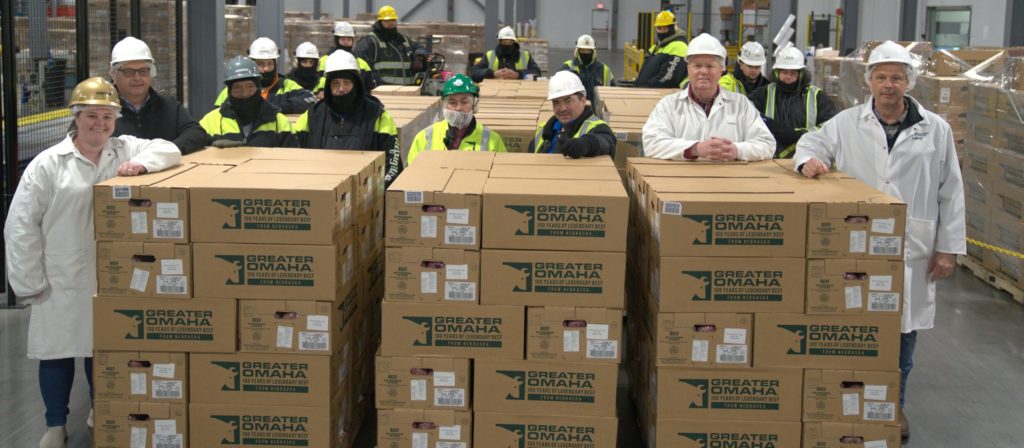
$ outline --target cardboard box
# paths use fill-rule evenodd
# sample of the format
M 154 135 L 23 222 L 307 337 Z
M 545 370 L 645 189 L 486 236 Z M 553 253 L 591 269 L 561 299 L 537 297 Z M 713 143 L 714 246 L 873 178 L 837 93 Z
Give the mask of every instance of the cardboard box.
M 434 356 L 482 359 L 490 358 L 523 360 L 525 317 L 524 307 L 520 306 L 400 303 L 385 301 L 383 305 L 382 320 L 383 332 L 382 336 L 381 353 L 386 356 Z
M 608 362 L 617 363 L 621 360 L 622 328 L 622 310 L 618 309 L 559 307 L 531 307 L 527 308 L 526 359 L 540 361 L 599 362 Z
M 504 360 L 476 360 L 474 364 L 474 406 L 477 411 L 532 414 L 616 417 L 616 395 L 619 365 L 607 363 L 582 363 Z
M 342 252 L 342 245 L 228 244 L 212 243 L 198 243 L 193 245 L 196 296 L 208 297 L 256 299 L 321 300 L 331 301 L 347 292 L 351 285 L 343 282 L 343 274 L 350 264 Z
M 328 357 L 312 355 L 258 354 L 237 353 L 233 354 L 195 354 L 191 356 L 190 377 L 192 393 L 190 403 L 244 404 L 329 407 L 331 399 L 343 384 L 345 374 L 340 357 Z
M 480 252 L 452 249 L 408 247 L 387 248 L 385 299 L 391 301 L 457 303 L 475 303 L 479 300 L 480 280 Z
M 486 171 L 490 171 L 496 154 L 505 154 L 487 151 L 425 151 L 417 156 L 416 161 L 417 169 L 424 168 L 443 169 L 447 168 L 454 169 L 462 169 Z
M 897 199 L 874 189 L 857 180 L 836 179 L 813 184 L 813 188 L 803 188 L 800 193 L 808 198 L 807 247 L 807 258 L 848 258 L 903 260 L 904 239 L 906 224 L 906 205 Z
M 425 409 L 448 409 L 471 410 L 470 389 L 470 361 L 465 359 L 418 357 L 392 357 L 377 355 L 376 360 L 376 408 L 381 409 L 410 408 Z
M 494 166 L 507 165 L 552 166 L 575 167 L 606 167 L 611 168 L 615 166 L 609 158 L 599 157 L 575 159 L 567 158 L 559 154 L 554 154 L 534 153 L 530 151 L 523 153 L 511 152 L 499 153 L 495 153 L 493 164 Z
M 129 401 L 99 401 L 94 404 L 94 415 L 93 446 L 99 448 L 120 448 L 128 446 L 157 448 L 168 446 L 185 447 L 189 446 L 188 405 L 181 403 L 153 403 Z
M 809 422 L 803 424 L 803 446 L 817 448 L 858 448 L 897 447 L 901 446 L 900 427 L 874 424 L 842 423 L 825 423 Z
M 386 246 L 391 247 L 406 246 L 455 248 L 472 250 L 480 248 L 481 205 L 484 186 L 487 180 L 487 171 L 421 168 L 417 165 L 406 169 L 402 174 L 388 189 L 386 205 Z
M 622 308 L 624 304 L 624 288 L 626 265 L 625 254 L 621 252 L 576 252 L 529 250 L 497 250 L 487 249 L 482 252 L 481 304 L 494 304 L 545 306 L 573 306 L 603 308 Z
M 798 369 L 744 369 L 724 370 L 674 367 L 658 367 L 657 372 L 657 418 L 677 418 L 706 420 L 781 421 L 799 422 L 801 415 L 801 399 L 802 371 Z
M 589 181 L 489 179 L 484 192 L 484 220 L 487 230 L 484 234 L 484 249 L 517 249 L 624 252 L 629 203 L 621 181 Z
M 396 409 L 382 409 L 377 411 L 377 446 L 410 448 L 425 447 L 447 447 L 472 448 L 473 434 L 473 415 L 471 411 L 455 410 Z
M 1006 184 L 1006 186 L 1013 188 L 1019 191 L 1024 191 L 1024 154 L 1012 151 L 997 151 L 995 157 L 996 165 L 995 180 Z
M 96 351 L 94 359 L 95 401 L 130 401 L 187 403 L 189 395 L 188 380 L 188 362 L 186 353 L 128 352 L 118 352 Z
M 808 296 L 806 314 L 887 314 L 900 315 L 902 309 L 904 286 L 904 265 L 903 261 L 881 260 L 830 259 L 826 260 L 808 260 L 807 292 Z
M 187 298 L 192 297 L 192 265 L 191 246 L 185 244 L 128 242 L 109 242 L 99 241 L 96 246 L 98 294 L 136 297 Z
M 597 166 L 570 166 L 548 165 L 529 165 L 497 164 L 491 168 L 489 177 L 493 179 L 538 179 L 571 180 L 583 181 L 588 180 L 621 181 L 621 178 L 616 170 L 611 167 Z
M 717 421 L 678 419 L 657 419 L 656 446 L 671 447 L 756 447 L 797 448 L 801 446 L 802 430 L 800 422 L 734 421 Z
M 232 243 L 331 244 L 352 225 L 355 177 L 351 175 L 305 175 L 236 172 L 232 171 L 194 183 L 189 190 L 191 202 L 190 213 L 197 218 L 192 221 L 193 242 Z
M 337 410 L 304 406 L 260 405 L 218 404 L 204 404 L 194 403 L 189 406 L 189 416 L 190 444 L 194 447 L 212 447 L 233 446 L 242 447 L 277 446 L 303 446 L 311 448 L 330 448 L 334 447 L 339 434 Z
M 214 299 L 170 300 L 145 298 L 97 296 L 93 298 L 94 349 L 101 350 L 152 351 L 210 353 L 234 352 L 236 348 L 237 308 L 234 300 Z
M 239 300 L 239 351 L 253 353 L 283 353 L 331 355 L 338 352 L 342 348 L 343 331 L 352 319 L 363 316 L 358 308 L 358 294 L 350 294 L 341 300 L 333 301 L 251 300 Z
M 571 415 L 560 415 L 517 414 L 500 412 L 475 412 L 474 417 L 474 444 L 478 447 L 503 447 L 544 448 L 554 446 L 561 448 L 615 448 L 617 441 L 618 419 L 613 417 L 591 417 Z
M 753 325 L 754 316 L 750 314 L 712 313 L 662 313 L 657 315 L 655 333 L 658 365 L 691 366 L 713 366 L 725 368 L 749 367 L 752 361 Z
M 890 371 L 898 369 L 900 340 L 900 315 L 836 315 L 759 314 L 755 327 L 755 344 L 754 367 L 792 367 L 834 369 L 853 369 Z
M 96 241 L 133 241 L 189 243 L 189 209 L 188 192 L 186 188 L 167 187 L 159 186 L 161 182 L 188 171 L 194 167 L 193 165 L 183 165 L 160 172 L 130 177 L 118 176 L 97 184 L 93 188 L 93 203 Z
M 652 291 L 659 312 L 802 312 L 805 300 L 805 260 L 800 258 L 662 257 L 651 260 Z M 652 257 L 658 256 L 656 251 Z
M 254 159 L 247 160 L 229 171 L 235 175 L 247 174 L 251 175 L 270 174 L 288 174 L 294 178 L 303 177 L 293 175 L 347 175 L 354 176 L 352 203 L 355 210 L 366 212 L 382 194 L 382 175 L 377 168 L 373 158 L 364 153 L 349 151 L 334 151 L 334 154 L 323 154 L 317 150 L 312 150 L 308 153 L 293 150 L 280 153 L 253 154 Z
M 898 425 L 900 382 L 900 371 L 882 372 L 851 370 L 826 370 L 806 369 L 804 375 L 804 407 L 803 422 L 831 422 L 868 423 Z

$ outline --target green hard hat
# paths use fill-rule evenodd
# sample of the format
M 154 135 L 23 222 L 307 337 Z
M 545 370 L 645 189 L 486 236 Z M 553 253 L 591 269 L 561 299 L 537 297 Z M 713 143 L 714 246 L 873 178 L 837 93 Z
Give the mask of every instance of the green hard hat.
M 234 81 L 244 79 L 262 78 L 255 62 L 250 58 L 243 56 L 236 56 L 228 61 L 225 65 L 225 73 L 224 81 L 226 85 Z
M 446 97 L 453 94 L 462 93 L 467 93 L 471 94 L 475 97 L 479 97 L 479 87 L 473 82 L 471 78 L 464 74 L 456 74 L 445 83 L 441 91 L 441 96 Z

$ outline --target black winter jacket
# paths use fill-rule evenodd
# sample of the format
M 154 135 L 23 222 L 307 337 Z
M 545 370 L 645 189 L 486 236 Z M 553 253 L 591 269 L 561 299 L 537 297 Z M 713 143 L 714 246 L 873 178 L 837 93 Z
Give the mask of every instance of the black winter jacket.
M 199 124 L 177 100 L 171 97 L 161 95 L 151 88 L 149 92 L 149 99 L 137 113 L 128 107 L 121 107 L 121 117 L 117 119 L 113 136 L 128 135 L 145 139 L 161 139 L 170 141 L 178 147 L 182 154 L 188 154 L 204 148 L 211 142 L 211 138 Z M 121 97 L 122 105 L 128 104 Z

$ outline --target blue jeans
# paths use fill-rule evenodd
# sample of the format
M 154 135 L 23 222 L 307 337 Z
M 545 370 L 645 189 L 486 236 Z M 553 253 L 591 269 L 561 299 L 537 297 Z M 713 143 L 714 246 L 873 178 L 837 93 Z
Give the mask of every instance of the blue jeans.
M 64 358 L 51 360 L 41 360 L 39 366 L 39 379 L 40 389 L 46 410 L 45 415 L 47 427 L 66 425 L 70 399 L 75 372 L 75 358 Z M 84 359 L 86 377 L 90 388 L 90 397 L 93 397 L 92 358 L 88 357 Z
M 900 408 L 904 407 L 907 382 L 910 373 L 913 367 L 913 354 L 915 349 L 917 334 L 916 330 L 908 333 L 901 333 L 901 344 L 900 349 L 899 364 L 901 375 L 901 384 L 899 400 Z

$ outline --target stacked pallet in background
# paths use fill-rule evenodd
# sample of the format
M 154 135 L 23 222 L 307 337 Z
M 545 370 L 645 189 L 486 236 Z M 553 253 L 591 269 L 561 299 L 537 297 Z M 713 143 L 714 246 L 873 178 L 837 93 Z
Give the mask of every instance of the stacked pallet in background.
M 839 76 L 841 68 L 841 58 L 838 51 L 829 49 L 816 50 L 814 57 L 808 59 L 808 64 L 810 68 L 812 76 L 812 83 L 820 88 L 825 95 L 830 99 L 839 110 L 847 108 L 840 101 L 840 87 Z
M 823 90 L 840 110 L 848 108 L 861 104 L 870 97 L 870 90 L 865 82 L 865 75 L 871 51 L 881 43 L 881 41 L 869 41 L 846 57 L 839 57 L 835 52 L 825 52 L 820 57 L 816 56 L 809 61 L 812 71 L 812 83 Z M 898 42 L 923 61 L 928 60 L 932 54 L 932 47 L 930 42 Z
M 596 90 L 597 98 L 593 99 L 595 113 L 607 122 L 615 134 L 617 142 L 616 147 L 615 163 L 623 179 L 625 179 L 626 160 L 631 157 L 643 157 L 642 128 L 658 102 L 665 96 L 678 91 L 677 89 L 630 88 L 598 86 Z
M 535 136 L 538 125 L 546 122 L 551 115 L 550 104 L 547 100 L 547 80 L 539 81 L 489 79 L 480 84 L 480 100 L 476 115 L 479 120 L 502 136 L 508 152 L 533 152 L 529 145 Z
M 806 180 L 792 172 L 792 164 L 772 161 L 729 164 L 682 163 L 630 158 L 627 181 L 633 202 L 629 247 L 628 330 L 631 393 L 648 446 L 676 446 L 715 440 L 764 440 L 782 446 L 815 446 L 846 435 L 864 437 L 865 444 L 884 439 L 891 447 L 899 443 L 897 404 L 899 389 L 898 362 L 902 290 L 905 205 L 839 172 L 820 180 Z
M 255 10 L 253 6 L 225 5 L 224 28 L 225 26 L 225 42 L 224 55 L 225 61 L 229 60 L 233 57 L 241 55 L 247 56 L 249 47 L 253 41 L 257 38 L 256 31 Z M 294 51 L 295 46 L 291 46 L 291 51 Z M 277 43 L 279 47 L 282 47 L 282 43 Z M 282 72 L 286 72 L 286 70 L 278 70 Z
M 559 156 L 429 151 L 420 156 L 387 191 L 387 283 L 383 313 L 383 335 L 377 373 L 378 445 L 401 447 L 436 446 L 527 446 L 534 440 L 559 440 L 567 447 L 615 447 L 617 429 L 616 390 L 621 355 L 627 197 L 609 158 L 569 161 Z M 411 421 L 426 422 L 418 427 L 407 424 Z
M 549 66 L 548 49 L 548 39 L 529 38 L 521 37 L 517 40 L 521 50 L 525 50 L 529 52 L 532 60 L 536 63 L 540 70 L 542 75 L 547 74 Z
M 371 346 L 378 333 L 375 322 L 382 285 L 382 154 L 339 151 L 237 148 L 199 152 L 185 157 L 186 164 L 164 172 L 129 178 L 115 178 L 97 185 L 94 192 L 99 294 L 94 300 L 95 341 L 98 370 L 95 446 L 213 446 L 264 443 L 326 447 L 350 447 L 364 417 L 369 394 Z M 131 418 L 140 412 L 150 419 Z

